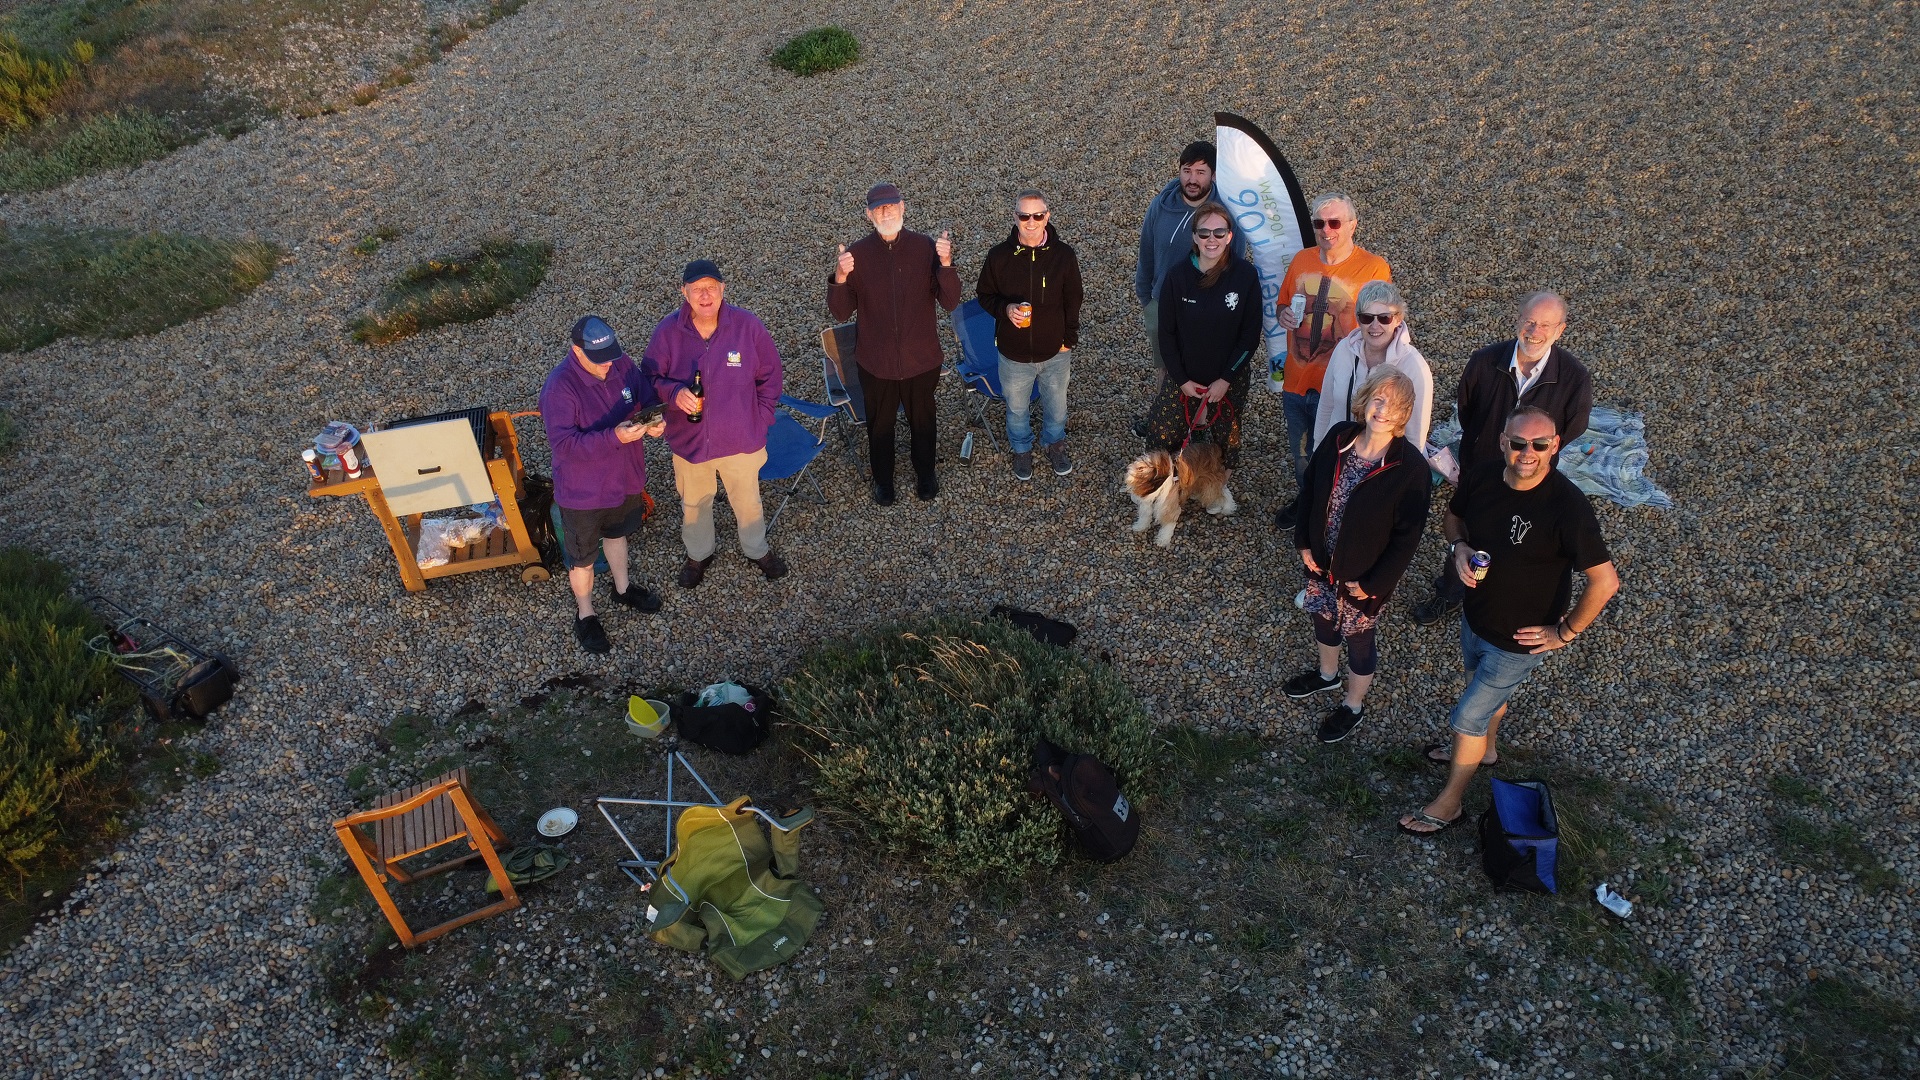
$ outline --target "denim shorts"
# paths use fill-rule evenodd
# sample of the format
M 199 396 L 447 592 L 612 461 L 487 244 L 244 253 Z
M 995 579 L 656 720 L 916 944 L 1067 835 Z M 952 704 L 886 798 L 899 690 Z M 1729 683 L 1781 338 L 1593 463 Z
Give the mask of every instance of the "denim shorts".
M 1489 644 L 1474 634 L 1463 614 L 1461 621 L 1461 649 L 1464 668 L 1470 675 L 1469 683 L 1450 715 L 1450 726 L 1455 733 L 1471 737 L 1485 737 L 1494 716 L 1532 672 L 1546 659 L 1547 654 L 1512 653 Z

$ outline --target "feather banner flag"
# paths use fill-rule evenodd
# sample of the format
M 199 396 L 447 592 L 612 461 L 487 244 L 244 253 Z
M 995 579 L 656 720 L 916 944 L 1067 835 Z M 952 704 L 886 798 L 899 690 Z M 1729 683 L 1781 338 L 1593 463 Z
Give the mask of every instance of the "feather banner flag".
M 1276 306 L 1280 286 L 1291 258 L 1307 245 L 1308 204 L 1291 167 L 1264 132 L 1246 118 L 1230 113 L 1215 113 L 1217 154 L 1216 183 L 1223 201 L 1235 215 L 1235 229 L 1246 241 L 1248 254 L 1258 270 L 1263 300 L 1263 334 L 1268 354 L 1268 389 L 1277 393 L 1281 391 L 1287 334 L 1277 321 Z

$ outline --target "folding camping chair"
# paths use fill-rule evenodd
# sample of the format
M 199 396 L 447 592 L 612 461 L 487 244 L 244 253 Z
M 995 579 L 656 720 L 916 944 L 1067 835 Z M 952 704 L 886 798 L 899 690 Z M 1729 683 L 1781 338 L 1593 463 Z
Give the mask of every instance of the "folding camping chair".
M 975 298 L 954 310 L 951 316 L 952 329 L 961 347 L 961 359 L 956 368 L 968 390 L 975 420 L 987 431 L 991 443 L 998 449 L 999 443 L 987 415 L 988 405 L 998 403 L 1004 411 L 1006 404 L 999 376 L 999 355 L 995 340 L 995 318 Z M 1039 390 L 1037 382 L 1033 391 L 1033 399 L 1038 400 Z
M 648 890 L 659 878 L 660 865 L 673 855 L 675 848 L 675 825 L 680 812 L 693 807 L 723 808 L 730 805 L 719 798 L 686 758 L 680 748 L 677 736 L 669 736 L 651 744 L 661 753 L 664 766 L 664 797 L 657 799 L 602 796 L 595 799 L 596 807 L 633 858 L 616 864 L 632 881 Z M 659 858 L 648 859 L 615 817 L 616 810 L 632 807 L 659 812 L 662 820 L 662 848 Z M 745 807 L 771 827 L 784 833 L 797 830 L 811 820 L 811 813 L 791 816 L 784 821 L 749 804 Z M 676 767 L 706 796 L 706 801 L 675 800 L 674 786 Z
M 782 394 L 780 404 L 788 412 L 778 412 L 768 432 L 766 461 L 759 473 L 761 481 L 791 481 L 774 513 L 768 521 L 767 530 L 771 532 L 780 514 L 804 481 L 812 486 L 817 500 L 824 505 L 826 499 L 817 482 L 807 474 L 807 469 L 825 446 L 825 427 L 838 411 L 835 406 L 818 404 Z M 820 421 L 819 431 L 809 431 L 793 414 Z
M 441 776 L 378 798 L 373 809 L 352 813 L 334 823 L 337 836 L 402 943 L 409 949 L 476 920 L 519 907 L 521 903 L 494 847 L 505 842 L 505 834 L 471 795 L 464 767 Z M 479 857 L 500 884 L 501 900 L 417 933 L 411 929 L 389 893 L 387 881 L 409 882 L 450 870 Z M 463 840 L 448 853 L 453 857 L 424 868 L 406 870 L 400 863 Z

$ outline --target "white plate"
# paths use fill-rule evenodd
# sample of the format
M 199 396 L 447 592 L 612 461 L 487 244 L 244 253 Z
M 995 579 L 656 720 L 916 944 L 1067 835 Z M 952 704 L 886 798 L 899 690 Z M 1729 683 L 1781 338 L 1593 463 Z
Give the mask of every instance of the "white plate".
M 539 820 L 536 827 L 543 836 L 550 837 L 564 836 L 576 827 L 578 820 L 578 814 L 569 808 L 561 807 L 546 812 Z

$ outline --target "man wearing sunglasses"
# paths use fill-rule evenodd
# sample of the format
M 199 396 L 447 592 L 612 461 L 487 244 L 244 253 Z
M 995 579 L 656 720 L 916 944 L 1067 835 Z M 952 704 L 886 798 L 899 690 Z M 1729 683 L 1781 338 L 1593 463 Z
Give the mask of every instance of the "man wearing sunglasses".
M 1038 386 L 1043 422 L 1040 444 L 1055 475 L 1070 475 L 1073 467 L 1065 445 L 1067 392 L 1071 370 L 1071 350 L 1078 342 L 1083 289 L 1075 251 L 1060 238 L 1051 221 L 1049 207 L 1041 192 L 1029 188 L 1016 195 L 1014 226 L 1009 237 L 988 251 L 976 287 L 981 305 L 994 316 L 1000 380 L 1007 405 L 1007 430 L 1015 479 L 1031 481 L 1035 440 L 1031 415 L 1033 391 Z
M 1372 281 L 1392 281 L 1388 261 L 1356 245 L 1357 217 L 1352 199 L 1343 193 L 1329 191 L 1311 202 L 1311 223 L 1315 242 L 1292 257 L 1276 299 L 1278 321 L 1289 331 L 1281 397 L 1292 466 L 1297 481 L 1303 477 L 1312 448 L 1322 384 L 1335 344 L 1356 329 L 1355 302 L 1361 287 Z M 1276 526 L 1284 530 L 1293 530 L 1297 521 L 1295 506 L 1290 502 L 1276 513 Z M 1300 297 L 1303 313 L 1296 313 L 1296 296 Z
M 1486 461 L 1464 472 L 1447 511 L 1442 533 L 1448 540 L 1448 570 L 1467 592 L 1460 641 L 1469 683 L 1450 715 L 1451 740 L 1430 744 L 1423 753 L 1431 761 L 1450 765 L 1449 777 L 1442 793 L 1425 807 L 1399 819 L 1402 831 L 1425 836 L 1450 827 L 1465 816 L 1461 801 L 1478 767 L 1498 765 L 1497 732 L 1511 696 L 1548 654 L 1568 646 L 1592 625 L 1621 585 L 1590 502 L 1552 463 L 1561 443 L 1553 417 L 1538 407 L 1522 406 L 1511 412 L 1498 435 L 1501 461 Z M 1573 571 L 1583 573 L 1587 584 L 1577 603 L 1572 602 Z M 1477 580 L 1471 560 L 1476 550 L 1491 556 Z
M 1499 458 L 1499 436 L 1508 415 L 1519 405 L 1540 409 L 1552 420 L 1562 440 L 1571 441 L 1587 430 L 1592 404 L 1591 378 L 1588 370 L 1573 354 L 1556 344 L 1567 327 L 1568 311 L 1565 300 L 1555 292 L 1541 290 L 1523 297 L 1516 318 L 1515 337 L 1474 351 L 1460 379 L 1456 394 L 1462 437 L 1457 457 L 1462 478 L 1479 464 Z M 1426 626 L 1459 610 L 1465 593 L 1454 575 L 1444 566 L 1434 583 L 1434 595 L 1414 608 L 1415 623 Z

